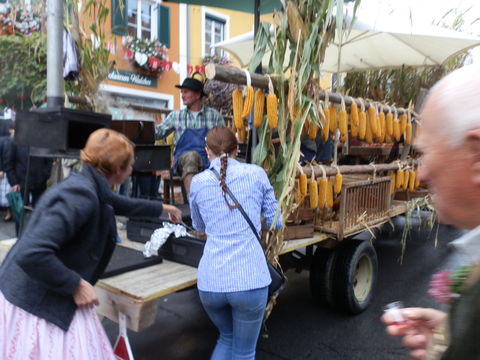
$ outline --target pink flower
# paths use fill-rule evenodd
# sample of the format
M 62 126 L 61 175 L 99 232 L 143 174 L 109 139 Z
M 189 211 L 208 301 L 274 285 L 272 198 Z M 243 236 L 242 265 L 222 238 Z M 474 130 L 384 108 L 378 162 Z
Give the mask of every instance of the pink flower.
M 445 304 L 450 302 L 455 296 L 451 292 L 452 281 L 450 277 L 450 273 L 448 270 L 444 270 L 437 273 L 432 276 L 432 280 L 430 282 L 430 288 L 428 294 L 431 296 L 439 303 Z

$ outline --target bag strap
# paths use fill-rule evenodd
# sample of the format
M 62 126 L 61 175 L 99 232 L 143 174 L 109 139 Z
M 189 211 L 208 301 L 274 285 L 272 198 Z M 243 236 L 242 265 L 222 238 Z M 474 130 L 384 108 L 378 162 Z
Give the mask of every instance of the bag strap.
M 257 230 L 256 229 L 248 215 L 243 208 L 226 184 L 225 185 L 226 193 L 228 194 L 239 210 L 249 225 L 255 235 L 257 239 L 260 243 L 261 245 L 261 240 Z M 216 177 L 220 180 L 220 176 L 217 170 L 212 167 L 209 169 L 214 173 Z

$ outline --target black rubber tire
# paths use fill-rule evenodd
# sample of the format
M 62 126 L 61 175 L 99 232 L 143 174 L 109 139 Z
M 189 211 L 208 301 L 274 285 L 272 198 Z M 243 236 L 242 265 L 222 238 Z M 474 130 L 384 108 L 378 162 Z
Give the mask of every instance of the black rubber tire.
M 378 262 L 376 253 L 374 248 L 369 241 L 351 239 L 353 240 L 344 240 L 344 243 L 336 249 L 337 254 L 335 264 L 333 288 L 333 292 L 337 305 L 341 308 L 353 314 L 359 313 L 365 310 L 373 299 L 377 281 L 378 267 Z
M 334 250 L 321 247 L 318 246 L 313 257 L 310 272 L 310 288 L 313 298 L 322 305 L 334 306 L 335 302 L 333 294 L 333 273 L 335 266 L 336 251 Z

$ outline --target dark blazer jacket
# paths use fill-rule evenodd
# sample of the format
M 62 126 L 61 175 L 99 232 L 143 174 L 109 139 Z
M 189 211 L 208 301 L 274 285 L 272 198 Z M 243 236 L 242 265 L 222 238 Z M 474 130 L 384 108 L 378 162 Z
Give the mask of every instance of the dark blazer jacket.
M 7 175 L 9 183 L 12 186 L 19 184 L 22 190 L 25 188 L 27 168 L 29 155 L 28 146 L 24 146 L 16 145 L 13 140 L 10 138 L 4 146 L 4 170 Z M 52 159 L 40 157 L 30 157 L 29 180 L 28 187 L 32 192 L 45 190 L 47 181 L 50 177 L 52 165 Z
M 478 281 L 461 296 L 458 300 L 453 303 L 449 313 L 449 325 L 450 343 L 448 348 L 441 358 L 443 360 L 469 360 L 480 359 L 480 281 Z
M 160 202 L 129 198 L 115 194 L 110 188 L 105 178 L 89 165 L 84 165 L 81 173 L 72 175 L 46 192 L 37 204 L 21 237 L 7 255 L 0 269 L 0 289 L 7 300 L 26 311 L 55 324 L 66 331 L 72 321 L 76 308 L 72 295 L 81 278 L 94 285 L 105 269 L 113 252 L 116 236 L 116 221 L 113 214 L 128 216 L 159 216 L 163 210 Z

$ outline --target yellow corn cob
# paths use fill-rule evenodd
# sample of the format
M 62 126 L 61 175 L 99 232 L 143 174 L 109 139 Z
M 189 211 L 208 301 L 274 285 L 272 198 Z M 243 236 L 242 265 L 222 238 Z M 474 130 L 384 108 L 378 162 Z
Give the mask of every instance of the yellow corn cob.
M 395 188 L 398 189 L 403 186 L 404 172 L 405 171 L 398 169 L 400 170 L 397 170 L 395 185 Z
M 324 208 L 326 201 L 327 193 L 328 179 L 324 178 L 322 178 L 319 183 L 318 202 L 318 207 L 322 209 Z
M 347 134 L 343 134 L 341 135 L 340 136 L 340 141 L 341 143 L 345 143 L 347 140 Z
M 344 109 L 340 109 L 338 115 L 338 122 L 339 128 L 341 135 L 345 135 L 348 133 L 348 129 L 347 116 L 346 112 Z
M 269 127 L 272 129 L 277 128 L 278 122 L 277 102 L 277 98 L 275 94 L 270 92 L 267 96 L 267 115 Z
M 307 195 L 307 178 L 306 174 L 302 173 L 301 173 L 299 177 L 299 190 L 300 194 L 304 196 Z
M 352 127 L 354 125 L 358 127 L 359 123 L 359 119 L 358 108 L 357 104 L 354 102 L 353 102 L 350 108 L 350 113 L 351 123 Z
M 408 188 L 409 184 L 409 179 L 410 173 L 409 171 L 405 171 L 404 174 L 404 176 L 402 184 L 402 189 L 405 190 Z
M 382 110 L 379 114 L 378 118 L 378 122 L 380 129 L 379 143 L 383 143 L 385 142 L 386 134 L 386 123 L 385 114 Z
M 333 185 L 331 181 L 328 181 L 327 185 L 326 198 L 326 204 L 328 208 L 332 208 L 333 204 Z
M 386 143 L 391 143 L 393 142 L 392 138 L 388 135 L 386 135 L 385 140 Z
M 414 191 L 415 187 L 416 173 L 415 171 L 411 171 L 409 177 L 409 191 Z
M 350 125 L 351 129 L 351 136 L 355 138 L 358 137 L 359 133 L 359 126 L 358 124 L 354 124 L 352 121 Z
M 243 102 L 242 93 L 237 87 L 232 93 L 232 99 L 233 117 L 235 128 L 239 129 L 243 127 L 243 123 L 242 114 Z
M 333 104 L 331 104 L 329 110 L 329 128 L 331 133 L 334 133 L 337 128 L 337 117 L 336 110 Z
M 419 187 L 420 185 L 420 179 L 418 175 L 419 174 L 416 174 L 415 179 L 415 189 Z
M 335 194 L 339 194 L 341 192 L 343 180 L 343 176 L 341 174 L 337 173 L 335 177 L 334 192 Z
M 393 135 L 393 114 L 391 113 L 387 113 L 386 116 L 386 137 L 390 137 L 390 139 Z
M 408 118 L 407 114 L 403 113 L 405 114 L 403 114 L 399 116 L 400 126 L 400 133 L 403 134 L 406 130 L 407 122 Z
M 318 129 L 317 125 L 312 122 L 311 121 L 308 127 L 308 133 L 309 137 L 311 140 L 315 140 L 317 136 Z
M 372 121 L 368 120 L 366 123 L 366 132 L 365 139 L 368 145 L 373 143 L 373 137 L 372 126 Z
M 395 180 L 396 178 L 395 173 L 392 172 L 390 175 L 391 179 L 390 194 L 394 194 L 395 190 Z
M 264 112 L 265 96 L 263 91 L 259 89 L 255 92 L 254 114 L 254 125 L 257 129 L 262 124 L 263 120 Z
M 247 132 L 245 126 L 242 127 L 238 129 L 238 134 L 239 140 L 241 143 L 245 143 L 247 139 Z
M 328 140 L 329 134 L 329 122 L 330 114 L 328 109 L 323 109 L 324 117 L 325 117 L 325 121 L 323 125 L 322 132 L 323 140 L 326 142 Z
M 315 209 L 318 205 L 318 196 L 319 198 L 318 189 L 318 185 L 316 180 L 311 180 L 309 184 L 310 205 L 311 210 L 312 209 Z
M 248 86 L 246 92 L 245 100 L 243 105 L 242 118 L 246 118 L 249 116 L 252 109 L 254 98 L 254 90 L 252 86 Z
M 400 124 L 399 119 L 394 119 L 393 122 L 393 136 L 396 141 L 399 141 L 401 137 L 400 126 Z
M 375 107 L 371 106 L 369 106 L 368 111 L 368 121 L 370 124 L 372 135 L 374 135 L 378 137 L 378 131 L 377 120 L 376 111 Z
M 413 124 L 409 123 L 406 125 L 405 138 L 405 145 L 411 145 L 412 135 L 412 125 Z
M 359 115 L 359 138 L 360 140 L 364 140 L 366 135 L 366 126 L 367 128 L 366 113 L 363 111 L 361 111 Z

